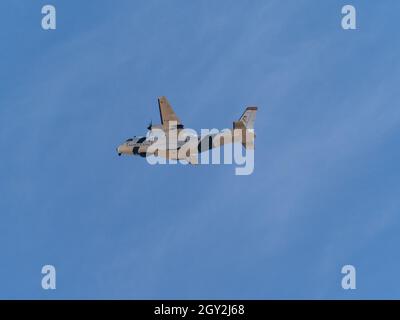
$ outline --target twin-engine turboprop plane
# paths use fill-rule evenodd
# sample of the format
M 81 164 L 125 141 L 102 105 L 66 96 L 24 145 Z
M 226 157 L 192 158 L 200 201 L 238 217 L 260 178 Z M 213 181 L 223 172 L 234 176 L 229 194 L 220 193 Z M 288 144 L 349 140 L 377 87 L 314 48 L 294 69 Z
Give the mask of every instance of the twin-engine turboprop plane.
M 196 136 L 195 140 L 196 146 L 195 151 L 189 155 L 185 152 L 180 154 L 180 150 L 188 140 L 180 141 L 178 139 L 176 144 L 165 144 L 165 147 L 154 150 L 154 145 L 157 140 L 151 133 L 154 131 L 164 131 L 166 137 L 175 136 L 179 136 L 180 131 L 184 130 L 184 126 L 173 110 L 166 97 L 162 96 L 158 100 L 161 122 L 161 124 L 157 125 L 150 124 L 147 128 L 149 131 L 146 136 L 134 136 L 133 138 L 127 139 L 124 143 L 117 147 L 117 152 L 119 156 L 123 154 L 130 155 L 138 155 L 144 157 L 153 155 L 175 160 L 186 160 L 190 163 L 197 163 L 193 159 L 200 153 L 220 146 L 223 144 L 240 141 L 245 148 L 250 149 L 254 149 L 254 125 L 257 107 L 247 107 L 239 120 L 233 122 L 233 130 L 230 130 L 231 134 L 230 138 L 218 139 L 218 142 L 214 141 L 217 134 L 210 134 L 203 136 Z

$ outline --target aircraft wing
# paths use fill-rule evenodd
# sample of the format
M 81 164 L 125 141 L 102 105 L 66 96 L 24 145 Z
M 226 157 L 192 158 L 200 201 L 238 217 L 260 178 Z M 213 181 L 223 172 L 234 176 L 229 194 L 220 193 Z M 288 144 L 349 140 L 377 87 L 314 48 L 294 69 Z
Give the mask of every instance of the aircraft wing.
M 181 121 L 180 120 L 175 113 L 172 108 L 166 97 L 162 96 L 163 97 L 158 98 L 159 109 L 160 113 L 161 122 L 163 126 L 168 126 L 169 121 L 174 121 L 178 124 L 176 125 L 181 125 Z

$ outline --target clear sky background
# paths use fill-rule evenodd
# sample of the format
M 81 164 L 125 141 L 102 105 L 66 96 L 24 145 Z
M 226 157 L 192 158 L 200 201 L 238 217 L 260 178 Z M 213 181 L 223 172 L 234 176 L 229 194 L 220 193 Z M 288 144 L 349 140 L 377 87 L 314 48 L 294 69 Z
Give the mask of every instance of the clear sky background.
M 400 257 L 398 252 L 400 219 L 400 157 L 399 22 L 400 4 L 398 0 L 343 1 L 339 0 L 182 1 L 38 1 L 9 0 L 0 2 L 0 298 L 257 298 L 356 298 L 400 298 Z M 207 166 L 152 166 L 140 157 L 117 157 L 115 147 L 127 138 L 145 133 L 148 121 L 159 122 L 157 97 L 166 94 L 185 126 L 192 128 L 229 128 L 247 105 L 257 105 L 255 170 L 252 176 L 235 176 L 233 165 Z M 57 31 L 44 31 L 41 27 L 41 7 L 49 2 L 57 8 Z M 57 268 L 57 290 L 45 292 L 41 287 L 41 267 L 50 263 Z M 341 267 L 350 263 L 357 268 L 357 290 L 345 292 L 341 287 Z M 344 31 L 341 27 L 341 7 L 352 3 L 357 9 L 357 31 Z

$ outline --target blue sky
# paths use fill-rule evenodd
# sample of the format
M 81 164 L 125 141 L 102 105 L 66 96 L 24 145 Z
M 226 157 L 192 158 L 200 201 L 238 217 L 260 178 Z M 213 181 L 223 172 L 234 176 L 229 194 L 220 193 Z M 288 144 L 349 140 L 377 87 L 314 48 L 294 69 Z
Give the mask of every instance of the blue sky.
M 400 11 L 400 1 L 279 0 L 247 1 L 36 1 L 1 1 L 0 102 L 0 298 L 62 299 L 67 298 L 87 299 L 156 298 L 319 299 L 400 298 L 398 245 L 400 220 L 399 150 L 400 116 L 398 15 Z M 149 121 L 158 122 L 157 98 L 165 94 L 186 126 L 194 129 L 230 127 L 247 105 L 257 105 L 255 170 L 252 176 L 235 176 L 233 166 L 151 166 L 143 158 L 117 157 L 115 147 L 123 140 L 134 135 L 143 134 Z M 350 3 L 356 7 L 358 31 L 344 31 L 341 27 L 341 7 Z M 41 29 L 41 7 L 50 2 L 57 11 L 57 30 L 48 32 Z M 345 292 L 341 287 L 341 267 L 350 263 L 357 268 L 357 290 Z M 41 267 L 46 264 L 55 265 L 57 272 L 57 290 L 45 292 L 41 287 Z

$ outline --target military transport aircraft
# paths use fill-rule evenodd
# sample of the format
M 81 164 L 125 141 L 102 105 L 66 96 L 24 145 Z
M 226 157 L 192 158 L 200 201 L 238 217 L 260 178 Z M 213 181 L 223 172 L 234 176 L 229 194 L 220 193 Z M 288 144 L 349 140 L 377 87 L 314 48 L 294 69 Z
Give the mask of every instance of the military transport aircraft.
M 164 147 L 152 148 L 157 140 L 157 136 L 152 134 L 153 131 L 163 132 L 167 138 L 173 135 L 176 137 L 184 130 L 184 126 L 173 110 L 166 97 L 163 96 L 158 98 L 158 102 L 161 121 L 161 125 L 153 125 L 151 122 L 147 129 L 149 130 L 146 136 L 135 136 L 127 140 L 122 144 L 117 147 L 117 152 L 119 156 L 123 154 L 130 155 L 138 155 L 144 157 L 153 155 L 175 160 L 186 160 L 190 163 L 196 164 L 196 159 L 199 153 L 221 146 L 223 144 L 239 142 L 247 149 L 254 149 L 254 124 L 257 107 L 247 107 L 239 120 L 233 122 L 233 130 L 228 130 L 230 134 L 229 138 L 219 139 L 215 139 L 218 135 L 214 133 L 203 136 L 195 136 L 195 148 L 191 150 L 190 156 L 187 152 L 181 154 L 179 151 L 189 140 L 188 136 L 184 141 L 177 140 L 177 144 L 164 144 Z

